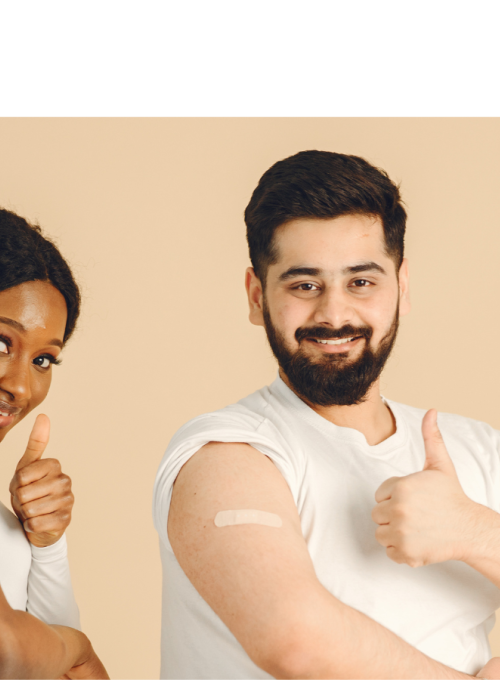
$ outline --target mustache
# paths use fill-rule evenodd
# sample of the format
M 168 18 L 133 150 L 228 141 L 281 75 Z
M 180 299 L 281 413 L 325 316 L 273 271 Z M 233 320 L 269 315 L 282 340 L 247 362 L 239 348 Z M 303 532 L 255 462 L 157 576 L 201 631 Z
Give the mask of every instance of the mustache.
M 314 338 L 322 340 L 348 338 L 351 337 L 363 337 L 368 340 L 372 337 L 373 329 L 368 326 L 355 327 L 349 324 L 347 324 L 338 329 L 333 329 L 321 326 L 315 327 L 299 327 L 295 333 L 295 338 L 299 344 L 301 340 Z

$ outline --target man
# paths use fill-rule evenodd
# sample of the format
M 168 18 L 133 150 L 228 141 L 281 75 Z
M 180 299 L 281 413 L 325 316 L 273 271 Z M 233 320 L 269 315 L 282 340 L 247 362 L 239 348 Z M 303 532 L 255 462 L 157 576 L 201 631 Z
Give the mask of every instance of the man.
M 162 677 L 460 678 L 481 672 L 483 677 L 499 677 L 490 658 L 487 636 L 500 603 L 500 486 L 499 434 L 483 424 L 450 414 L 438 417 L 444 444 L 436 424 L 437 415 L 382 399 L 378 379 L 395 341 L 399 316 L 409 311 L 407 263 L 403 256 L 406 215 L 397 188 L 385 174 L 359 157 L 309 150 L 277 163 L 264 174 L 245 212 L 251 261 L 246 280 L 251 322 L 263 326 L 280 367 L 278 380 L 232 406 L 195 419 L 176 432 L 159 469 L 154 496 L 155 524 L 160 535 L 164 577 Z

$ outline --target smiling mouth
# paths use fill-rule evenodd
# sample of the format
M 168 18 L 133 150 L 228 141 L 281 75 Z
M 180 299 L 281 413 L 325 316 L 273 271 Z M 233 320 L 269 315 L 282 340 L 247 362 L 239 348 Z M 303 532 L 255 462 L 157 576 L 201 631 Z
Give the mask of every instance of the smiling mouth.
M 21 409 L 10 406 L 4 402 L 0 402 L 0 416 L 4 417 L 8 417 L 18 415 L 21 411 Z
M 307 338 L 310 340 L 317 343 L 331 345 L 338 345 L 347 343 L 353 341 L 357 339 L 362 336 L 353 336 L 348 338 L 332 339 L 329 340 L 312 338 Z

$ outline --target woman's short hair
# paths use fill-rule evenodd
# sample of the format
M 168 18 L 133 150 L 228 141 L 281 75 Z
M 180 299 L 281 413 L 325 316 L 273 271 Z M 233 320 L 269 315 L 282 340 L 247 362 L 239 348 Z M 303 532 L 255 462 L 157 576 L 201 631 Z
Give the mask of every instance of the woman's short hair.
M 13 212 L 0 208 L 0 291 L 6 290 L 26 282 L 39 280 L 51 283 L 63 296 L 66 302 L 67 312 L 67 318 L 64 336 L 64 343 L 68 340 L 74 331 L 80 311 L 81 298 L 79 289 L 69 266 L 53 242 L 49 239 L 43 236 L 40 226 L 31 224 L 26 220 Z

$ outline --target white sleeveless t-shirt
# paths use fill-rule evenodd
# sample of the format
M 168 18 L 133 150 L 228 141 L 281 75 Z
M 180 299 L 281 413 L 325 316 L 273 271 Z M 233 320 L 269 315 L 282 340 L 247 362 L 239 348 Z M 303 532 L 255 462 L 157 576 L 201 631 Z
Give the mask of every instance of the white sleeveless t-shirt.
M 266 678 L 271 677 L 253 663 L 235 637 L 194 588 L 178 564 L 167 537 L 167 521 L 173 483 L 182 465 L 209 441 L 248 443 L 273 461 L 289 485 L 301 519 L 302 530 L 319 580 L 338 600 L 366 614 L 432 658 L 461 671 L 475 675 L 491 656 L 488 639 L 500 601 L 500 591 L 488 580 L 464 563 L 453 561 L 413 569 L 391 561 L 375 538 L 375 525 L 371 518 L 376 488 L 389 477 L 403 476 L 422 470 L 426 456 L 420 427 L 425 411 L 386 400 L 398 425 L 395 434 L 376 446 L 369 446 L 360 431 L 336 426 L 317 414 L 292 392 L 278 376 L 277 381 L 233 405 L 191 420 L 174 435 L 161 463 L 155 483 L 153 507 L 154 521 L 159 534 L 163 574 L 161 678 Z M 465 493 L 475 501 L 500 512 L 500 433 L 483 423 L 455 415 L 439 414 L 439 426 Z

